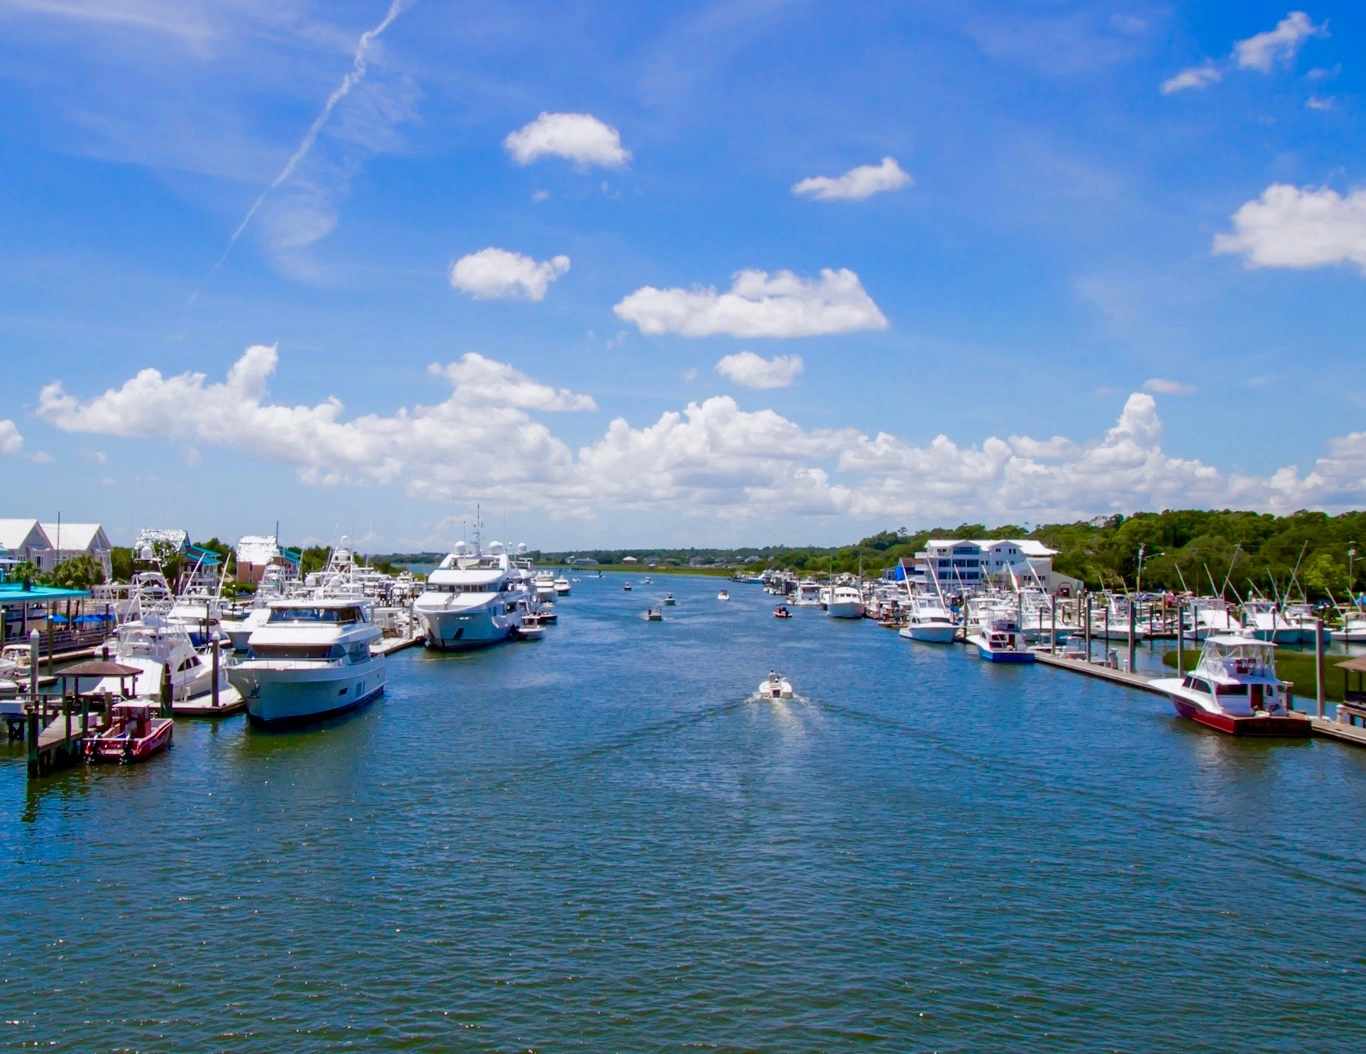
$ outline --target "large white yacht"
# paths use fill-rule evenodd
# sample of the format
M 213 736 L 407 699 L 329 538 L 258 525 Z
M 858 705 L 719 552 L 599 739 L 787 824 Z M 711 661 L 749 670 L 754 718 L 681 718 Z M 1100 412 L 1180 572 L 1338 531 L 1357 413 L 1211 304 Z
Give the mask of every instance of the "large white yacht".
M 794 606 L 803 607 L 817 607 L 822 603 L 822 589 L 819 583 L 809 579 L 804 579 L 798 583 L 796 592 L 792 602 Z
M 228 678 L 246 702 L 249 718 L 258 725 L 276 725 L 306 722 L 360 706 L 379 695 L 385 687 L 386 657 L 372 653 L 371 646 L 382 634 L 372 621 L 370 603 L 363 598 L 321 595 L 270 602 L 268 620 L 249 635 L 249 656 L 228 669 Z
M 522 616 L 534 607 L 539 585 L 532 586 L 523 568 L 512 561 L 500 543 L 492 542 L 486 554 L 480 549 L 477 530 L 473 546 L 461 542 L 428 577 L 425 590 L 414 603 L 414 611 L 424 627 L 426 647 L 442 650 L 460 650 L 495 644 L 513 637 L 522 621 Z M 554 595 L 553 577 L 549 583 L 550 596 Z
M 862 619 L 865 613 L 865 604 L 860 590 L 852 585 L 835 585 L 829 593 L 826 609 L 828 615 L 835 618 L 852 619 Z

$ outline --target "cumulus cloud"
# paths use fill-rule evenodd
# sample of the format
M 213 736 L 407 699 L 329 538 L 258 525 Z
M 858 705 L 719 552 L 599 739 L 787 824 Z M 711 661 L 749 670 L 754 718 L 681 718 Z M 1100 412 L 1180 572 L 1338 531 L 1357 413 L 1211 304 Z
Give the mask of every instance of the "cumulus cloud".
M 1161 84 L 1161 94 L 1168 95 L 1185 90 L 1200 90 L 1220 81 L 1223 77 L 1217 67 L 1209 63 L 1184 69 Z
M 478 299 L 519 299 L 538 301 L 543 300 L 550 284 L 570 268 L 570 258 L 560 254 L 541 263 L 529 256 L 494 247 L 489 247 L 460 258 L 451 265 L 449 276 L 451 286 Z
M 1146 391 L 1158 394 L 1183 395 L 1193 394 L 1195 390 L 1192 386 L 1169 379 L 1159 378 L 1151 378 L 1144 382 L 1143 387 Z
M 768 360 L 748 350 L 725 356 L 715 364 L 715 370 L 739 385 L 754 389 L 770 389 L 790 386 L 805 367 L 801 356 L 788 356 L 780 355 Z
M 0 455 L 9 456 L 17 456 L 22 453 L 24 441 L 22 435 L 13 421 L 9 419 L 0 419 Z
M 1212 252 L 1242 255 L 1247 266 L 1303 269 L 1354 262 L 1366 274 L 1366 189 L 1354 191 L 1344 196 L 1329 188 L 1299 188 L 1284 184 L 1274 184 L 1266 189 L 1258 200 L 1247 202 L 1232 215 L 1233 233 L 1215 235 Z
M 542 112 L 535 120 L 506 136 L 503 144 L 517 164 L 528 165 L 543 157 L 556 156 L 570 160 L 582 168 L 594 165 L 612 168 L 624 166 L 631 158 L 631 152 L 623 147 L 618 130 L 589 114 Z
M 446 493 L 464 479 L 489 484 L 543 481 L 573 463 L 569 448 L 526 411 L 594 409 L 592 398 L 538 384 L 510 366 L 472 354 L 432 371 L 452 383 L 451 396 L 436 405 L 401 408 L 389 416 L 370 414 L 346 419 L 342 403 L 333 396 L 313 405 L 287 405 L 270 401 L 267 382 L 278 364 L 277 348 L 257 345 L 247 349 L 221 382 L 209 383 L 203 373 L 191 372 L 168 377 L 146 368 L 119 387 L 83 401 L 67 393 L 59 382 L 44 387 L 39 395 L 38 416 L 59 428 L 72 432 L 130 437 L 162 437 L 186 443 L 201 442 L 239 450 L 261 459 L 294 465 L 305 483 L 390 483 L 419 465 L 422 473 L 410 474 L 409 491 L 419 494 Z
M 412 496 L 437 500 L 503 491 L 510 503 L 551 509 L 552 515 L 589 517 L 615 509 L 736 517 L 819 515 L 902 522 L 1070 519 L 1105 512 L 1178 507 L 1233 507 L 1285 512 L 1300 508 L 1348 509 L 1366 502 L 1366 431 L 1334 438 L 1306 474 L 1289 465 L 1267 476 L 1228 473 L 1202 461 L 1169 455 L 1162 447 L 1163 425 L 1151 394 L 1131 393 L 1113 426 L 1097 439 L 992 437 L 966 445 L 941 434 L 926 442 L 850 429 L 808 428 L 770 409 L 744 411 L 728 395 L 690 403 L 640 427 L 619 416 L 599 437 L 573 450 L 532 414 L 594 409 L 590 397 L 542 384 L 505 363 L 471 355 L 431 370 L 452 387 L 441 403 L 347 417 L 337 399 L 293 406 L 271 400 L 265 384 L 278 362 L 274 347 L 251 347 L 219 383 L 194 372 L 168 377 L 149 369 L 101 395 L 81 400 L 54 382 L 39 393 L 39 417 L 66 431 L 171 440 L 184 446 L 208 444 L 296 467 L 303 482 L 315 485 L 402 483 Z
M 1304 11 L 1293 11 L 1278 23 L 1275 28 L 1234 43 L 1234 58 L 1238 67 L 1269 73 L 1277 63 L 1287 66 L 1293 63 L 1304 42 L 1312 36 L 1328 36 L 1325 25 L 1315 25 Z
M 1162 83 L 1161 94 L 1168 95 L 1187 90 L 1200 90 L 1219 82 L 1227 70 L 1238 69 L 1269 73 L 1278 65 L 1285 67 L 1292 66 L 1305 41 L 1311 37 L 1324 37 L 1328 35 L 1326 25 L 1315 25 L 1304 11 L 1292 11 L 1272 29 L 1236 42 L 1229 58 L 1221 62 L 1208 61 L 1182 70 Z
M 912 185 L 913 178 L 903 170 L 895 159 L 889 156 L 883 158 L 880 164 L 858 166 L 837 177 L 827 177 L 823 176 L 806 178 L 793 185 L 792 192 L 799 196 L 806 196 L 821 200 L 862 200 L 880 192 L 893 191 Z
M 729 292 L 718 293 L 715 287 L 669 288 L 642 287 L 614 306 L 614 312 L 623 320 L 635 323 L 641 332 L 648 335 L 671 333 L 694 337 L 724 334 L 743 338 L 812 336 L 888 328 L 887 320 L 863 288 L 856 273 L 847 269 L 822 269 L 819 279 L 802 278 L 785 269 L 771 276 L 763 270 L 745 270 L 736 274 Z

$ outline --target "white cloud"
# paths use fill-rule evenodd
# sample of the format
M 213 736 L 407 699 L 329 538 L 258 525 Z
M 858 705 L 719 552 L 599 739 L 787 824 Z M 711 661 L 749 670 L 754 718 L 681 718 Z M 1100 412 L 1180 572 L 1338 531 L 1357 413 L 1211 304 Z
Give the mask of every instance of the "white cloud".
M 547 261 L 539 262 L 529 256 L 494 247 L 490 247 L 462 257 L 451 265 L 449 277 L 451 286 L 478 299 L 520 299 L 540 302 L 545 296 L 549 285 L 570 268 L 570 257 L 558 255 Z
M 1162 378 L 1152 378 L 1144 382 L 1143 387 L 1146 391 L 1158 394 L 1181 395 L 1193 394 L 1195 390 L 1192 386 L 1179 382 Z
M 1330 188 L 1302 188 L 1275 183 L 1264 191 L 1260 199 L 1243 204 L 1233 215 L 1234 234 L 1217 234 L 1212 247 L 1215 253 L 1241 254 L 1248 267 L 1310 268 L 1353 262 L 1366 273 L 1366 189 L 1352 191 L 1344 197 Z
M 592 411 L 598 409 L 592 397 L 565 389 L 556 389 L 537 383 L 510 365 L 486 358 L 476 353 L 467 353 L 461 360 L 443 365 L 433 363 L 427 368 L 430 374 L 446 378 L 459 394 L 463 404 L 512 407 L 528 410 L 553 411 Z
M 261 460 L 291 464 L 308 485 L 403 484 L 414 497 L 441 500 L 502 492 L 511 504 L 550 510 L 551 515 L 591 517 L 615 509 L 733 518 L 818 515 L 887 522 L 941 522 L 1071 519 L 1106 512 L 1185 507 L 1232 507 L 1284 512 L 1301 508 L 1354 509 L 1366 502 L 1366 431 L 1334 438 L 1306 475 L 1290 465 L 1267 476 L 1227 473 L 1202 461 L 1171 456 L 1162 449 L 1163 425 L 1151 394 L 1131 393 L 1113 427 L 1094 440 L 991 436 L 967 446 L 942 435 L 921 444 L 883 432 L 872 436 L 853 429 L 809 429 L 770 409 L 745 411 L 728 395 L 691 403 L 639 428 L 617 417 L 600 437 L 574 451 L 531 413 L 592 409 L 590 397 L 543 385 L 507 365 L 475 355 L 431 370 L 451 384 L 450 396 L 437 405 L 347 417 L 337 399 L 294 406 L 271 401 L 265 383 L 277 364 L 274 347 L 249 348 L 222 382 L 208 383 L 201 373 L 164 377 L 156 370 L 144 370 L 120 387 L 83 401 L 54 383 L 39 393 L 39 417 L 66 431 L 150 438 L 225 447 Z
M 1324 112 L 1333 110 L 1335 107 L 1335 99 L 1332 97 L 1324 97 L 1312 96 L 1305 102 L 1306 108 Z
M 537 118 L 520 129 L 508 134 L 503 144 L 518 164 L 527 165 L 545 156 L 557 156 L 570 160 L 581 168 L 596 165 L 613 168 L 626 164 L 631 158 L 631 152 L 622 146 L 618 131 L 590 114 L 542 112 Z
M 24 440 L 15 423 L 9 419 L 0 419 L 0 455 L 9 456 L 17 456 L 22 453 Z
M 1326 25 L 1314 25 L 1304 11 L 1292 11 L 1272 29 L 1235 43 L 1233 55 L 1239 68 L 1270 72 L 1275 64 L 1289 65 L 1293 62 L 1304 42 L 1311 36 L 1327 37 Z
M 1184 69 L 1161 84 L 1161 94 L 1166 95 L 1189 89 L 1200 90 L 1220 81 L 1222 76 L 1218 69 L 1212 64 L 1207 63 L 1202 65 Z
M 568 447 L 528 414 L 527 409 L 556 410 L 593 409 L 591 398 L 537 384 L 512 367 L 472 355 L 434 371 L 452 383 L 451 396 L 436 405 L 401 408 L 390 416 L 370 414 L 344 419 L 342 403 L 332 396 L 314 405 L 287 405 L 270 401 L 266 383 L 279 361 L 275 346 L 249 347 L 222 382 L 208 383 L 204 374 L 191 372 L 166 378 L 156 369 L 144 369 L 120 387 L 83 401 L 67 393 L 59 381 L 41 390 L 37 415 L 59 428 L 72 432 L 132 437 L 162 437 L 188 444 L 198 442 L 240 450 L 259 459 L 293 465 L 309 484 L 388 483 L 408 474 L 410 493 L 424 495 L 447 494 L 466 481 L 488 486 L 542 481 L 565 473 L 573 461 Z
M 725 356 L 715 364 L 715 370 L 741 386 L 754 389 L 780 388 L 790 386 L 804 369 L 802 357 L 795 355 L 780 355 L 768 360 L 747 350 L 738 353 Z
M 793 185 L 792 191 L 795 195 L 812 197 L 819 200 L 862 200 L 880 192 L 893 191 L 912 185 L 913 178 L 903 170 L 894 158 L 889 156 L 883 158 L 879 165 L 864 165 L 856 167 L 837 177 L 808 177 Z
M 532 193 L 532 201 L 536 203 L 540 203 L 549 199 L 550 193 L 542 188 Z
M 820 279 L 803 278 L 783 269 L 770 277 L 766 271 L 747 270 L 736 273 L 730 291 L 718 294 L 714 286 L 694 289 L 642 287 L 615 305 L 613 310 L 623 321 L 634 322 L 645 335 L 672 333 L 695 337 L 725 334 L 742 338 L 809 336 L 886 329 L 889 324 L 851 269 L 822 269 Z

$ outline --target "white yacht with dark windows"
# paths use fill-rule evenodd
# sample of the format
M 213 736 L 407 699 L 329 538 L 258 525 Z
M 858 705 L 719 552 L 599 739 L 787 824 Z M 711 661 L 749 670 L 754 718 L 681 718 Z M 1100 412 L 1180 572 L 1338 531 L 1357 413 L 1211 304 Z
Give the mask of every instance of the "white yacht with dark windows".
M 461 541 L 428 577 L 425 589 L 414 603 L 414 613 L 423 625 L 427 647 L 442 650 L 462 650 L 495 644 L 515 636 L 525 614 L 536 608 L 537 587 L 520 562 L 512 560 L 501 542 L 491 542 L 486 553 L 480 548 L 477 529 L 473 546 Z M 554 595 L 553 578 L 549 592 Z
M 249 718 L 257 725 L 297 724 L 349 710 L 372 700 L 385 689 L 386 660 L 382 654 L 372 654 L 371 645 L 382 637 L 372 620 L 370 602 L 362 597 L 328 595 L 324 591 L 312 596 L 270 601 L 267 621 L 250 633 L 247 657 L 228 669 L 228 679 L 246 701 Z

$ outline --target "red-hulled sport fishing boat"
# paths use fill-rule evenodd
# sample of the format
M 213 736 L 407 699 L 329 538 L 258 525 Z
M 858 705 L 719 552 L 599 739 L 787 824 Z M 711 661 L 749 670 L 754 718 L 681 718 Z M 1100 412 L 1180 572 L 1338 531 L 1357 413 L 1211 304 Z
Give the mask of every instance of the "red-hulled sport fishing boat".
M 1237 735 L 1302 737 L 1310 734 L 1310 722 L 1307 716 L 1292 710 L 1288 683 L 1277 679 L 1275 667 L 1275 644 L 1246 636 L 1218 635 L 1206 638 L 1197 667 L 1184 677 L 1155 680 L 1153 685 L 1168 694 L 1180 715 L 1222 732 Z

